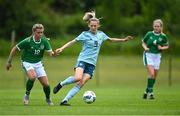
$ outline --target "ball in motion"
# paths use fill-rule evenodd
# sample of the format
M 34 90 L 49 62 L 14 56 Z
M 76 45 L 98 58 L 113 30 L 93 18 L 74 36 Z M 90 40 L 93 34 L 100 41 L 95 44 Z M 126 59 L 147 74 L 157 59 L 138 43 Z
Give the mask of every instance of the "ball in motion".
M 85 91 L 83 95 L 83 99 L 86 103 L 90 104 L 92 103 L 96 100 L 96 96 L 94 92 L 92 91 L 87 91 L 86 92 Z

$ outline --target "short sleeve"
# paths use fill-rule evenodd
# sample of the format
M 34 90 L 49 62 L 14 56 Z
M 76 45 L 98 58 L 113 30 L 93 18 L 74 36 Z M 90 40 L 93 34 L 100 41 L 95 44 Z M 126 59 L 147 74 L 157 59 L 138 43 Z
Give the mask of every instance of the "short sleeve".
M 147 32 L 145 36 L 143 37 L 142 42 L 146 43 L 149 37 L 150 32 Z
M 16 46 L 20 52 L 23 48 L 24 49 L 27 47 L 29 38 L 25 39 L 19 42 Z
M 82 31 L 82 33 L 74 39 L 77 41 L 83 41 L 86 37 L 84 36 L 86 36 L 84 31 L 83 33 Z
M 108 39 L 109 39 L 109 35 L 108 37 L 103 31 L 102 33 L 102 40 L 104 41 Z
M 45 50 L 49 52 L 53 51 L 52 50 L 52 48 L 48 40 L 46 40 L 45 43 Z
M 162 42 L 163 47 L 164 46 L 168 46 L 169 44 L 168 39 L 166 35 L 164 35 Z

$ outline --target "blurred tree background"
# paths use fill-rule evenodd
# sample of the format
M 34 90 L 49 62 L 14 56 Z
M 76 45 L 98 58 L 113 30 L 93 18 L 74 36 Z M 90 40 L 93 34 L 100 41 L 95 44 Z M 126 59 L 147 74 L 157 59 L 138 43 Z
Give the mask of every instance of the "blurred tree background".
M 48 37 L 53 38 L 57 38 L 53 40 L 57 40 L 60 38 L 61 41 L 65 40 L 67 42 L 65 38 L 70 37 L 75 37 L 83 31 L 88 29 L 87 24 L 81 19 L 86 11 L 95 10 L 98 18 L 102 18 L 101 21 L 101 26 L 100 30 L 102 30 L 111 37 L 123 37 L 126 35 L 132 35 L 138 38 L 138 40 L 135 40 L 134 43 L 127 45 L 127 50 L 125 47 L 124 49 L 127 53 L 131 53 L 133 48 L 138 50 L 133 53 L 138 54 L 142 52 L 141 45 L 141 38 L 147 31 L 152 30 L 152 24 L 153 20 L 159 18 L 163 20 L 164 24 L 164 31 L 168 36 L 172 45 L 176 51 L 172 50 L 175 55 L 179 52 L 176 50 L 180 48 L 180 43 L 178 39 L 176 39 L 180 37 L 180 33 L 178 33 L 180 29 L 180 15 L 179 17 L 180 9 L 180 0 L 110 0 L 112 1 L 106 0 L 0 0 L 0 38 L 1 46 L 4 41 L 10 41 L 11 37 L 11 32 L 14 30 L 16 34 L 16 41 L 19 41 L 31 34 L 32 25 L 38 22 L 43 24 L 45 27 L 45 33 Z M 120 49 L 122 50 L 123 46 L 119 45 L 111 46 L 107 43 L 105 43 L 105 48 L 112 52 L 113 48 L 116 51 Z M 0 52 L 2 56 L 4 54 L 2 49 L 7 48 L 7 44 L 5 47 L 0 47 Z M 108 54 L 108 50 L 103 50 L 102 53 Z M 101 49 L 105 49 L 104 47 Z

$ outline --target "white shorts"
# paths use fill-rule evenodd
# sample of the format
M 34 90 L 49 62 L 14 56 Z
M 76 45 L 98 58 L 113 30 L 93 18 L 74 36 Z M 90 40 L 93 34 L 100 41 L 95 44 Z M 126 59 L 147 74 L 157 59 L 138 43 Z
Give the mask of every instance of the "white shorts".
M 38 78 L 43 76 L 47 76 L 45 71 L 44 68 L 44 67 L 41 61 L 37 63 L 36 63 L 22 62 L 23 69 L 24 67 L 26 71 L 28 71 L 32 69 L 36 72 L 37 79 Z
M 143 62 L 145 66 L 150 65 L 154 67 L 154 69 L 157 69 L 157 71 L 160 67 L 161 58 L 161 54 L 159 54 L 161 53 L 157 54 L 152 53 L 144 52 L 143 57 Z

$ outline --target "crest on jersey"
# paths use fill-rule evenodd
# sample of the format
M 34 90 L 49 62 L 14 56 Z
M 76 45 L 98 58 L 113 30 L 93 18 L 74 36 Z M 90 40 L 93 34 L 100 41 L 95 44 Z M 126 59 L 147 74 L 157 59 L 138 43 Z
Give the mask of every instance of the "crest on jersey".
M 159 41 L 162 41 L 162 38 L 159 38 Z
M 42 43 L 40 46 L 40 49 L 44 49 L 44 45 Z

